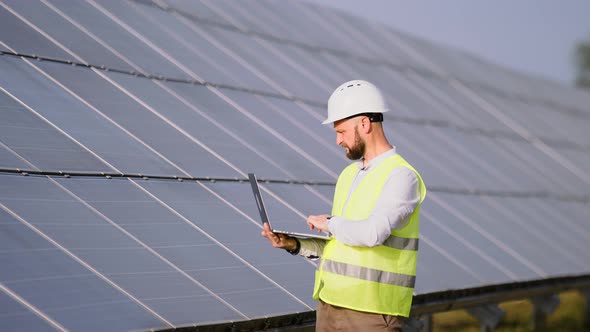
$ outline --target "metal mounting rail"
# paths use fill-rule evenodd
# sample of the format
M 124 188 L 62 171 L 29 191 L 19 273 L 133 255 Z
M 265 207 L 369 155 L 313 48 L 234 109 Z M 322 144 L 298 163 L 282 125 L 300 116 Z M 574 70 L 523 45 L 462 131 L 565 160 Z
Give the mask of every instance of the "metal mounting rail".
M 576 276 L 558 277 L 536 280 L 485 286 L 458 290 L 451 290 L 418 295 L 414 297 L 411 316 L 415 317 L 425 315 L 459 309 L 464 309 L 514 300 L 527 299 L 537 296 L 558 293 L 566 290 L 577 289 L 587 289 L 590 285 L 590 274 Z M 313 326 L 315 322 L 315 311 L 310 311 L 279 316 L 240 321 L 206 325 L 197 325 L 158 330 L 160 332 L 230 331 L 261 331 L 265 330 L 280 331 L 296 331 L 303 328 Z
M 25 176 L 33 175 L 44 176 L 64 177 L 68 178 L 73 177 L 90 177 L 111 179 L 112 178 L 124 178 L 150 180 L 191 181 L 208 182 L 248 182 L 247 178 L 200 177 L 161 175 L 150 175 L 138 173 L 91 172 L 69 171 L 46 171 L 17 169 L 6 169 L 0 168 L 0 174 L 4 173 L 9 174 L 19 174 Z M 564 194 L 546 191 L 520 191 L 498 190 L 491 190 L 475 188 L 462 188 L 439 186 L 429 186 L 428 190 L 432 192 L 472 196 L 502 197 L 523 198 L 534 198 L 551 199 L 560 201 L 581 203 L 586 204 L 590 203 L 590 195 L 586 195 Z M 259 182 L 263 183 L 284 184 L 291 184 L 317 186 L 335 186 L 336 182 L 324 181 L 311 181 L 292 179 L 270 179 L 260 178 Z
M 90 177 L 111 179 L 114 178 L 125 178 L 151 180 L 149 179 L 160 180 L 183 181 L 218 182 L 248 182 L 248 178 L 228 177 L 197 177 L 183 176 L 161 175 L 152 175 L 136 173 L 93 172 L 67 171 L 50 171 L 28 170 L 16 168 L 17 169 L 6 169 L 0 168 L 0 174 L 4 173 L 11 174 L 19 174 L 25 176 L 33 175 L 42 176 L 64 177 L 68 178 L 73 177 Z M 257 180 L 262 183 L 294 184 L 307 185 L 321 185 L 334 186 L 336 182 L 311 181 L 284 179 L 269 179 L 261 178 Z
M 485 304 L 492 304 L 521 299 L 525 299 L 540 295 L 553 294 L 572 289 L 582 289 L 590 287 L 590 274 L 577 276 L 559 277 L 519 282 L 485 286 L 459 290 L 451 290 L 418 295 L 414 297 L 412 314 L 417 315 L 447 311 L 468 308 L 478 306 Z

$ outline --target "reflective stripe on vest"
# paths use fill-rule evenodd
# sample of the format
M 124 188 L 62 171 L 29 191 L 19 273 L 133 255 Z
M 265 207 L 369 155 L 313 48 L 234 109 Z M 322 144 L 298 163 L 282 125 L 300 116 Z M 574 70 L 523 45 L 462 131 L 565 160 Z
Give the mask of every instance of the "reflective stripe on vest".
M 420 176 L 401 156 L 397 155 L 388 158 L 369 171 L 361 181 L 355 191 L 349 194 L 350 187 L 355 176 L 359 170 L 355 162 L 344 169 L 337 181 L 332 214 L 340 217 L 346 203 L 345 219 L 352 220 L 362 220 L 369 217 L 375 203 L 381 194 L 381 190 L 392 170 L 397 167 L 408 167 L 417 175 L 420 194 L 420 203 L 409 217 L 407 225 L 402 230 L 394 230 L 388 239 L 381 245 L 372 248 L 348 246 L 333 238 L 326 243 L 321 261 L 316 272 L 316 280 L 314 290 L 314 299 L 320 299 L 334 305 L 362 311 L 393 315 L 408 316 L 411 308 L 415 278 L 419 231 L 419 214 L 420 204 L 425 197 L 426 189 Z
M 329 260 L 326 260 L 323 265 L 322 269 L 325 271 L 356 278 L 380 283 L 413 288 L 415 283 L 415 276 L 400 274 L 373 269 L 357 266 L 353 266 L 342 263 Z
M 415 238 L 410 238 L 396 237 L 398 236 L 391 235 L 384 241 L 383 245 L 391 248 L 403 250 L 410 250 L 417 251 L 418 249 L 418 245 L 419 239 Z

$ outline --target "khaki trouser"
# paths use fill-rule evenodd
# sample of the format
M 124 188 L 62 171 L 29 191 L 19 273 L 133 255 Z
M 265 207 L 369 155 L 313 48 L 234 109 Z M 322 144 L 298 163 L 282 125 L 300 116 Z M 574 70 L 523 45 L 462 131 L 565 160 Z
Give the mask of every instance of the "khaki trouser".
M 404 317 L 378 314 L 357 311 L 331 305 L 319 300 L 316 315 L 316 332 L 331 332 L 335 331 L 366 332 L 378 331 L 383 332 L 402 332 L 402 329 Z

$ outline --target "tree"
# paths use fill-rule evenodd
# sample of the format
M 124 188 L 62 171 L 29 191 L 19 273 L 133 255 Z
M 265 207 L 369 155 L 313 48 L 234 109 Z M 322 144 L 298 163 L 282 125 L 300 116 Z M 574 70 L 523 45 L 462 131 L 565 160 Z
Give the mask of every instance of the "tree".
M 590 42 L 584 42 L 577 45 L 575 57 L 576 57 L 576 65 L 578 72 L 576 80 L 576 85 L 579 87 L 590 89 Z

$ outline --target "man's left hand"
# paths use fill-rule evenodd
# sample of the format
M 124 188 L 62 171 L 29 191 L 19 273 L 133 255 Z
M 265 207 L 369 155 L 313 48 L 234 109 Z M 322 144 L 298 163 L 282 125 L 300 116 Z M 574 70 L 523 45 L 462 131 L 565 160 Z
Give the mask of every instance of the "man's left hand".
M 307 220 L 307 223 L 311 230 L 316 229 L 318 230 L 318 233 L 322 231 L 325 232 L 329 232 L 328 226 L 328 222 L 330 217 L 330 215 L 326 214 L 322 215 L 310 215 Z

